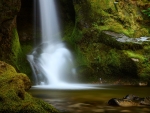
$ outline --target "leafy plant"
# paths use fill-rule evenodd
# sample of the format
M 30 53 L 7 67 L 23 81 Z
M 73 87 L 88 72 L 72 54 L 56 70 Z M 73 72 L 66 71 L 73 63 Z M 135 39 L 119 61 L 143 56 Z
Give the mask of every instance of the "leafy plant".
M 150 8 L 149 8 L 145 10 L 142 10 L 143 13 L 149 17 L 150 17 Z

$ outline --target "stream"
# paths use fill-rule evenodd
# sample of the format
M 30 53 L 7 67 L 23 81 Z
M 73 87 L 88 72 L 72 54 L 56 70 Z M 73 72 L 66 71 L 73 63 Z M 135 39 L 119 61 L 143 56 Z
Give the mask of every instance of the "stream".
M 109 85 L 97 85 L 97 87 L 92 89 L 72 89 L 68 90 L 62 89 L 49 89 L 31 88 L 29 92 L 29 93 L 35 97 L 40 98 L 49 103 L 57 109 L 62 113 L 150 113 L 150 106 L 145 106 L 127 107 L 120 107 L 110 106 L 106 103 L 112 98 L 122 98 L 126 96 L 128 94 L 133 94 L 140 97 L 145 97 L 150 96 L 150 87 L 144 86 L 143 87 L 137 86 L 129 86 Z

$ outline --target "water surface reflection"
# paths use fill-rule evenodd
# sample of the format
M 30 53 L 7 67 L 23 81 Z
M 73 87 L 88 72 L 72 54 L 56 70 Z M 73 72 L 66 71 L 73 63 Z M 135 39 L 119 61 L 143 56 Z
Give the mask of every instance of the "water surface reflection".
M 107 102 L 112 98 L 122 98 L 128 94 L 132 94 L 142 97 L 150 96 L 150 87 L 129 86 L 124 86 L 106 85 L 96 85 L 96 87 L 92 89 L 93 88 L 81 89 L 76 89 L 72 90 L 66 89 L 49 89 L 31 88 L 31 90 L 29 91 L 33 96 L 44 99 L 46 101 L 54 106 L 61 111 L 65 113 L 75 113 L 79 112 L 76 110 L 79 109 L 80 113 L 95 113 L 96 109 L 99 109 L 98 112 L 102 111 L 104 113 L 109 109 L 113 109 L 116 110 L 115 113 L 119 112 L 123 112 L 122 111 L 124 108 L 119 107 L 115 108 L 110 106 L 108 106 Z M 150 112 L 150 108 L 148 108 L 146 112 L 144 111 L 145 107 L 141 109 L 141 107 L 131 107 L 129 108 L 125 108 L 127 110 L 134 113 L 136 110 L 136 113 L 148 113 Z M 111 112 L 112 111 L 108 112 L 111 113 Z

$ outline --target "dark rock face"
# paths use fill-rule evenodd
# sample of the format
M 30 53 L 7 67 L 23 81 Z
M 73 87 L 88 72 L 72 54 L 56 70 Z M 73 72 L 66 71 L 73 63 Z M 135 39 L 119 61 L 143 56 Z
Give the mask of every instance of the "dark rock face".
M 2 39 L 1 38 L 1 42 L 3 38 L 7 38 L 9 37 L 8 34 L 10 35 L 10 33 L 13 27 L 15 27 L 16 22 L 15 20 L 18 13 L 20 9 L 21 5 L 21 1 L 19 0 L 10 0 L 4 1 L 6 0 L 1 0 L 0 3 L 0 11 L 1 15 L 0 22 L 0 32 Z
M 20 9 L 21 5 L 21 1 L 19 0 L 6 0 L 8 1 L 4 0 L 0 0 L 0 15 L 1 13 L 0 22 L 0 58 L 4 60 L 5 59 L 10 59 L 8 53 L 10 54 L 13 53 L 12 50 L 12 45 L 13 35 L 13 31 L 16 27 L 16 17 Z M 7 54 L 5 53 L 8 52 Z
M 40 14 L 38 5 L 39 7 L 38 1 L 34 0 L 21 0 L 21 7 L 20 11 L 17 16 L 17 25 L 18 31 L 20 42 L 20 43 L 24 43 L 33 42 L 34 39 L 32 38 L 37 38 L 37 40 L 40 36 L 39 37 L 40 31 L 40 19 L 39 14 Z M 71 22 L 75 23 L 75 12 L 72 0 L 55 0 L 57 5 L 58 13 L 59 20 L 62 25 L 62 30 L 65 25 L 67 23 L 71 21 Z M 40 42 L 35 42 L 38 43 Z
M 1 0 L 0 3 L 0 7 L 1 11 L 0 9 L 1 16 L 0 21 L 0 25 L 5 24 L 5 22 L 9 20 L 13 20 L 14 18 L 17 14 L 20 9 L 21 5 L 21 1 L 19 0 L 12 0 L 14 1 L 10 0 L 5 1 L 7 0 Z
M 33 26 L 34 22 L 38 21 L 36 20 L 34 18 L 35 15 L 37 16 L 36 14 L 32 14 L 34 13 L 33 9 L 34 11 L 34 5 L 37 5 L 35 1 L 35 3 L 32 3 L 36 0 L 21 0 L 21 8 L 17 16 L 17 28 L 19 37 L 20 43 L 25 43 L 31 41 L 32 41 L 34 36 L 33 35 L 34 30 Z M 35 18 L 37 19 L 39 17 Z M 35 24 L 37 24 L 36 22 Z M 36 27 L 38 27 L 37 25 Z

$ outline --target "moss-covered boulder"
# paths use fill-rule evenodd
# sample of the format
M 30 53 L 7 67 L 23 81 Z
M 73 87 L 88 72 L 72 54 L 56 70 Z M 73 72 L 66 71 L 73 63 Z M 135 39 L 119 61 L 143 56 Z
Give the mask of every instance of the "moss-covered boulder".
M 131 38 L 123 34 L 115 33 L 117 32 L 107 31 L 102 31 L 99 36 L 98 41 L 112 47 L 112 48 L 116 48 L 122 50 L 127 50 L 131 49 L 132 50 L 136 50 L 143 49 L 145 45 L 150 45 L 150 37 L 143 37 L 135 38 Z
M 58 111 L 48 104 L 46 103 L 42 100 L 35 98 L 34 98 L 28 93 L 26 92 L 30 89 L 31 85 L 30 79 L 24 74 L 22 73 L 17 73 L 15 69 L 10 65 L 5 63 L 5 62 L 0 61 L 0 112 L 3 113 L 58 113 Z
M 83 80 L 92 81 L 99 81 L 99 78 L 106 78 L 111 79 L 116 78 L 116 80 L 125 79 L 131 82 L 146 81 L 150 81 L 149 70 L 150 65 L 149 64 L 149 60 L 150 56 L 148 47 L 149 49 L 150 42 L 149 44 L 150 29 L 149 25 L 150 21 L 149 17 L 145 15 L 142 11 L 147 9 L 150 5 L 149 0 L 118 0 L 114 1 L 108 0 L 86 0 L 82 1 L 78 0 L 74 0 L 73 5 L 74 3 L 75 17 L 75 25 L 73 30 L 71 33 L 68 29 L 71 27 L 66 27 L 65 32 L 66 33 L 64 37 L 74 48 L 77 63 L 76 64 L 79 75 Z M 146 40 L 140 37 L 147 37 Z M 143 43 L 143 39 L 145 40 Z
M 150 7 L 150 4 L 148 0 L 140 1 L 142 0 L 119 0 L 115 1 L 109 0 L 87 0 L 81 1 L 75 0 L 74 4 L 77 18 L 76 17 L 79 26 L 81 29 L 85 29 L 89 28 L 94 27 L 100 30 L 101 31 L 106 30 L 115 31 L 113 32 L 123 33 L 128 36 L 132 37 L 136 37 L 136 38 L 144 35 L 145 36 L 150 36 L 148 24 L 149 22 L 149 18 L 144 15 L 143 16 L 142 10 L 146 9 L 146 8 Z

